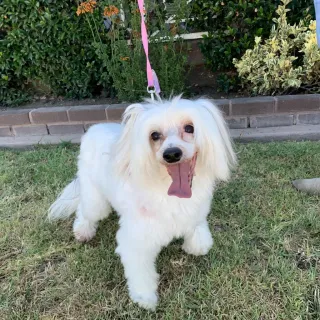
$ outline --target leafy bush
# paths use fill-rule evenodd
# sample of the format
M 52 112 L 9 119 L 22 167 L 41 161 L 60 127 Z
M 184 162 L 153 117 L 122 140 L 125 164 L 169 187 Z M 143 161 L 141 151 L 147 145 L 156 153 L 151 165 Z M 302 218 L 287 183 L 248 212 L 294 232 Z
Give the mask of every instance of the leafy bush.
M 320 52 L 317 45 L 316 36 L 316 26 L 314 21 L 311 21 L 309 27 L 305 27 L 304 21 L 300 21 L 299 24 L 290 25 L 287 20 L 287 13 L 291 10 L 287 8 L 291 0 L 283 0 L 283 5 L 280 5 L 276 11 L 278 18 L 274 20 L 275 24 L 271 29 L 270 36 L 264 43 L 261 37 L 256 37 L 254 48 L 246 51 L 241 60 L 234 59 L 234 63 L 238 71 L 244 85 L 254 94 L 266 94 L 285 93 L 294 88 L 299 88 L 307 90 L 310 92 L 319 92 L 320 88 Z
M 105 65 L 109 74 L 113 80 L 113 85 L 120 99 L 132 101 L 137 100 L 146 95 L 147 82 L 146 71 L 146 59 L 142 44 L 140 31 L 141 19 L 136 0 L 124 4 L 122 0 L 125 19 L 121 19 L 121 3 L 113 0 L 113 5 L 108 5 L 108 1 L 101 1 L 97 4 L 94 2 L 94 8 L 92 12 L 83 12 L 92 28 L 94 35 L 96 38 L 95 45 L 97 49 L 98 56 Z M 166 11 L 163 6 L 154 5 L 153 1 L 145 1 L 145 17 L 149 35 L 155 34 L 155 36 L 149 37 L 150 42 L 149 47 L 149 56 L 152 66 L 157 73 L 161 86 L 162 96 L 168 97 L 172 94 L 181 93 L 184 87 L 186 54 L 179 50 L 182 44 L 182 40 L 173 38 L 180 32 L 180 20 L 181 8 L 186 8 L 186 0 L 174 0 L 173 3 L 177 7 L 175 22 L 170 27 L 165 22 Z M 96 34 L 96 29 L 94 26 L 101 21 L 103 14 L 109 29 L 105 35 L 110 39 L 111 53 L 111 57 L 105 55 L 106 45 L 100 42 Z M 81 3 L 79 7 L 92 3 L 92 0 L 88 0 Z
M 34 82 L 40 83 L 51 90 L 51 94 L 77 98 L 89 97 L 94 93 L 103 91 L 110 95 L 112 84 L 121 100 L 134 100 L 146 94 L 145 58 L 140 39 L 140 16 L 137 10 L 137 2 L 131 0 L 121 1 L 124 12 L 119 12 L 120 5 L 119 1 L 99 1 L 89 0 L 85 1 L 63 0 L 2 0 L 0 8 L 0 105 L 18 103 L 27 98 L 28 91 Z M 180 41 L 174 41 L 173 36 L 180 31 L 180 12 L 187 9 L 186 1 L 173 0 L 173 3 L 179 10 L 175 23 L 170 26 L 165 23 L 165 6 L 153 5 L 153 1 L 147 1 L 147 21 L 149 33 L 160 31 L 150 46 L 150 59 L 158 75 L 165 96 L 182 91 L 184 84 L 186 54 L 179 50 Z M 158 41 L 160 37 L 167 36 L 165 44 Z M 125 22 L 120 20 L 121 13 L 125 14 Z M 129 39 L 132 45 L 126 44 Z
M 275 11 L 281 0 L 270 1 L 260 0 L 249 1 L 243 0 L 232 0 L 228 1 L 224 0 L 217 1 L 205 0 L 195 0 L 193 5 L 192 14 L 196 18 L 193 23 L 196 29 L 209 32 L 208 36 L 204 37 L 203 41 L 200 46 L 201 50 L 205 57 L 207 66 L 213 71 L 221 71 L 233 69 L 232 59 L 236 58 L 240 58 L 246 50 L 253 47 L 255 36 L 268 37 L 273 19 L 275 15 Z M 296 22 L 302 19 L 310 20 L 314 15 L 314 9 L 313 0 L 295 0 L 290 3 L 291 12 L 290 19 L 291 22 Z
M 2 0 L 0 10 L 0 104 L 10 104 L 17 102 L 26 97 L 26 89 L 32 80 L 38 80 L 51 89 L 53 94 L 81 98 L 91 96 L 96 88 L 100 89 L 109 87 L 109 80 L 105 69 L 97 58 L 90 29 L 84 19 L 79 19 L 76 15 L 76 1 L 64 0 Z M 106 52 L 110 52 L 107 45 Z M 102 22 L 99 31 L 103 28 Z M 102 40 L 107 43 L 107 39 Z

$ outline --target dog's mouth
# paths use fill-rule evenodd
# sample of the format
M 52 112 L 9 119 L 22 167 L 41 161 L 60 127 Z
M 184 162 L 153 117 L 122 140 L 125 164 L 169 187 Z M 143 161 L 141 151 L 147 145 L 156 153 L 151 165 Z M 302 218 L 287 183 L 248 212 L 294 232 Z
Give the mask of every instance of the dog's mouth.
M 195 174 L 194 172 L 197 158 L 197 154 L 196 152 L 191 160 L 185 161 L 177 164 L 173 164 L 169 166 L 167 166 L 167 170 L 172 179 L 172 183 L 168 190 L 168 196 L 176 196 L 180 198 L 191 198 L 192 194 L 192 181 Z

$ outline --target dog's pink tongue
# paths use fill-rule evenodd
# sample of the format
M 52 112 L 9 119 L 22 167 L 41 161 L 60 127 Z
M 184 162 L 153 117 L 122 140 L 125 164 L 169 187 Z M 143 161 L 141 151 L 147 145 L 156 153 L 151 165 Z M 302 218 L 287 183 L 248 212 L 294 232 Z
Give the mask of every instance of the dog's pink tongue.
M 168 172 L 172 179 L 172 183 L 170 187 L 169 186 L 168 195 L 171 196 L 176 196 L 180 198 L 189 198 L 193 195 L 192 194 L 189 178 L 190 170 L 190 165 L 188 162 L 184 162 L 179 164 L 173 165 L 167 167 Z

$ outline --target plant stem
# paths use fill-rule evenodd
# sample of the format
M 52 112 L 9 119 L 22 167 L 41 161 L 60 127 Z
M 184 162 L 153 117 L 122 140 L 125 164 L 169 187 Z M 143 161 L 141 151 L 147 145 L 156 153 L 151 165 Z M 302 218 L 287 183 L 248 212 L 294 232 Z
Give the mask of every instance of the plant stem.
M 92 17 L 96 31 L 99 38 L 100 43 L 102 44 L 102 41 L 100 36 L 99 31 L 97 27 L 95 19 L 93 15 L 92 16 Z
M 96 40 L 92 26 L 90 22 L 90 19 L 86 16 L 88 15 L 85 15 L 88 23 L 93 36 L 94 42 L 96 42 Z

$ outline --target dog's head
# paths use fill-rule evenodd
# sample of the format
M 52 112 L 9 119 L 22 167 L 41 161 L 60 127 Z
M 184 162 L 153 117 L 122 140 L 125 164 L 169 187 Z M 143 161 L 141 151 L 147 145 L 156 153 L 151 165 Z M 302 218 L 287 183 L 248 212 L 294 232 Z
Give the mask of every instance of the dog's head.
M 236 162 L 236 158 L 225 122 L 218 108 L 208 100 L 202 99 L 194 101 L 183 99 L 177 97 L 169 101 L 161 102 L 149 102 L 145 104 L 135 104 L 128 107 L 124 113 L 123 122 L 123 131 L 116 148 L 115 164 L 119 174 L 130 179 L 134 179 L 136 183 L 144 183 L 150 186 L 167 182 L 168 194 L 184 198 L 190 198 L 192 194 L 192 182 L 195 172 L 199 175 L 203 175 L 214 182 L 218 180 L 228 180 L 230 169 Z M 171 186 L 167 179 L 171 176 L 172 181 Z

